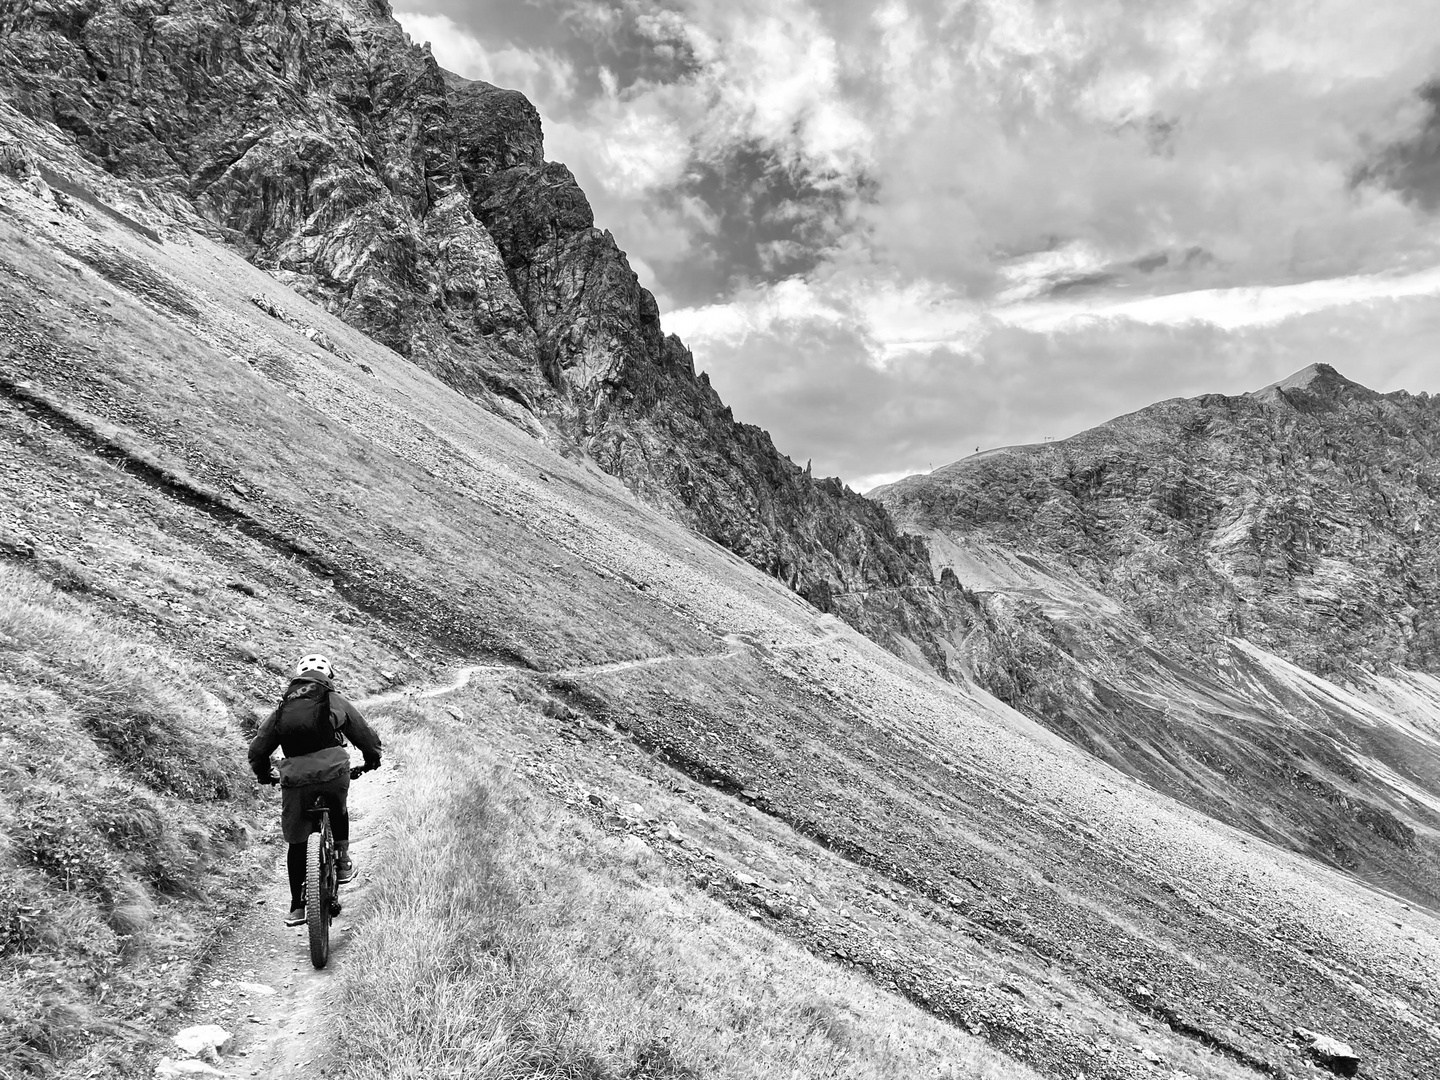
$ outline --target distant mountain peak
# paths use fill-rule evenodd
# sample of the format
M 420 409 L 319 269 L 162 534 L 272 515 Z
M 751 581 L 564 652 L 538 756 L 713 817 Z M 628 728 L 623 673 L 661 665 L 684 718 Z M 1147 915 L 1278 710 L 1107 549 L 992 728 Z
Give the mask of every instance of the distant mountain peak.
M 1346 400 L 1365 399 L 1379 396 L 1376 392 L 1345 377 L 1328 363 L 1313 363 L 1282 379 L 1248 395 L 1256 398 L 1272 401 L 1279 399 L 1291 400 L 1292 395 L 1318 400 L 1334 408 Z

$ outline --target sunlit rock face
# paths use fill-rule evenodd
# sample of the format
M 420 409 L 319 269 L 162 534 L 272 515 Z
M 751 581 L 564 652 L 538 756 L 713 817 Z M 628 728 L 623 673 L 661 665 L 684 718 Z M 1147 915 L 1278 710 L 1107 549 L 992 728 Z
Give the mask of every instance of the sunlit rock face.
M 0 84 L 28 114 L 57 124 L 99 163 L 184 204 L 281 280 L 536 435 L 585 453 L 643 497 L 828 608 L 834 596 L 863 589 L 932 584 L 924 545 L 898 537 L 885 512 L 834 482 L 816 480 L 777 451 L 765 431 L 736 423 L 680 341 L 662 332 L 655 300 L 639 283 L 612 235 L 596 227 L 588 201 L 565 165 L 544 161 L 541 120 L 523 95 L 442 72 L 427 49 L 413 46 L 383 4 L 351 0 L 290 4 L 95 0 L 86 4 L 34 5 L 0 15 Z
M 70 133 L 89 155 L 119 175 L 152 180 L 160 191 L 185 198 L 206 221 L 280 279 L 472 395 L 531 404 L 544 401 L 549 389 L 536 373 L 536 338 L 510 288 L 496 245 L 474 218 L 455 157 L 444 77 L 428 53 L 412 48 L 383 6 L 360 3 L 251 4 L 242 9 L 206 2 L 180 4 L 141 2 L 26 6 L 5 17 L 0 74 L 20 107 Z

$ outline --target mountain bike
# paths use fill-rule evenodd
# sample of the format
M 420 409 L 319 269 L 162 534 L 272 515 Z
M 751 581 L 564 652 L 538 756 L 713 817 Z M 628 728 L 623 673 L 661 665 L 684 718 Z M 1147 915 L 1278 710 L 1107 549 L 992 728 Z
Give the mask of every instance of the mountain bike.
M 329 808 L 323 796 L 317 796 L 308 810 L 312 825 L 306 852 L 305 910 L 311 962 L 316 969 L 324 969 L 330 954 L 330 927 L 332 919 L 340 914 L 337 854 L 330 825 Z M 350 778 L 356 779 L 367 770 L 363 767 L 353 767 Z

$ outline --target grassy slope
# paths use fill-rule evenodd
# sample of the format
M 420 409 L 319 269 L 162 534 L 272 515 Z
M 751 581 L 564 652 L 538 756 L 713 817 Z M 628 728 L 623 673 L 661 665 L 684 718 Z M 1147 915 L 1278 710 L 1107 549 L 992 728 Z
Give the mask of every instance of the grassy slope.
M 225 896 L 211 881 L 211 871 L 240 838 L 254 801 L 242 777 L 238 739 L 223 704 L 199 685 L 163 650 L 136 641 L 90 606 L 67 597 L 25 570 L 0 566 L 0 921 L 0 1059 L 17 1068 L 36 1068 L 88 1045 L 97 1033 L 117 1033 L 176 990 L 184 968 L 170 963 L 196 951 L 206 921 L 199 913 Z
M 1294 1062 L 1291 1024 L 1329 1028 L 1359 1044 L 1377 1075 L 1401 1075 L 1433 1053 L 1438 945 L 1432 919 L 1202 818 L 1103 768 L 985 696 L 938 684 L 842 629 L 721 550 L 634 506 L 612 480 L 556 455 L 277 287 L 266 275 L 199 239 L 173 230 L 162 247 L 96 217 L 63 215 L 7 185 L 0 188 L 0 371 L 9 385 L 3 416 L 7 481 L 25 497 L 4 507 L 4 525 L 36 540 L 38 570 L 137 626 L 240 703 L 268 701 L 280 662 L 315 643 L 343 653 L 348 684 L 378 690 L 387 670 L 416 681 L 457 660 L 512 661 L 516 696 L 543 694 L 556 719 L 529 750 L 513 749 L 562 803 L 584 785 L 605 795 L 638 784 L 687 793 L 670 815 L 690 846 L 607 805 L 608 829 L 644 837 L 686 878 L 726 905 L 758 916 L 813 953 L 841 961 L 1052 1072 L 1072 1069 L 1103 1078 L 1153 1075 L 1141 1048 L 1191 1075 L 1249 1075 L 1244 1060 Z M 332 353 L 248 302 L 259 291 L 337 343 Z M 51 146 L 44 152 L 114 201 L 124 193 Z M 1203 1032 L 1231 1054 L 1192 1065 L 1197 1046 L 1188 1033 Z M 641 657 L 653 665 L 595 668 Z
M 556 806 L 545 793 L 454 724 L 439 705 L 400 714 L 409 731 L 392 741 L 411 796 L 394 807 L 386 824 L 389 837 L 361 940 L 341 978 L 342 1025 L 335 1042 L 347 1075 L 362 1078 L 467 1076 L 629 1078 L 823 1076 L 860 1078 L 954 1076 L 1022 1080 L 1036 1075 L 894 996 L 879 994 L 854 975 L 822 962 L 762 926 L 707 900 L 643 841 Z M 526 708 L 493 694 L 463 702 L 498 733 L 527 726 Z

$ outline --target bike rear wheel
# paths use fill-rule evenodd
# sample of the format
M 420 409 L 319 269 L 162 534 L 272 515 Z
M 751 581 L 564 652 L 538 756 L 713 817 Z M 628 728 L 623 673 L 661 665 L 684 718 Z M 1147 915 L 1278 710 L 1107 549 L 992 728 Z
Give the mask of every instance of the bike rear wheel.
M 327 815 L 322 821 L 321 828 L 310 834 L 307 844 L 306 909 L 310 954 L 313 966 L 318 969 L 325 967 L 329 959 L 330 949 L 329 935 L 333 894 L 333 844 Z

